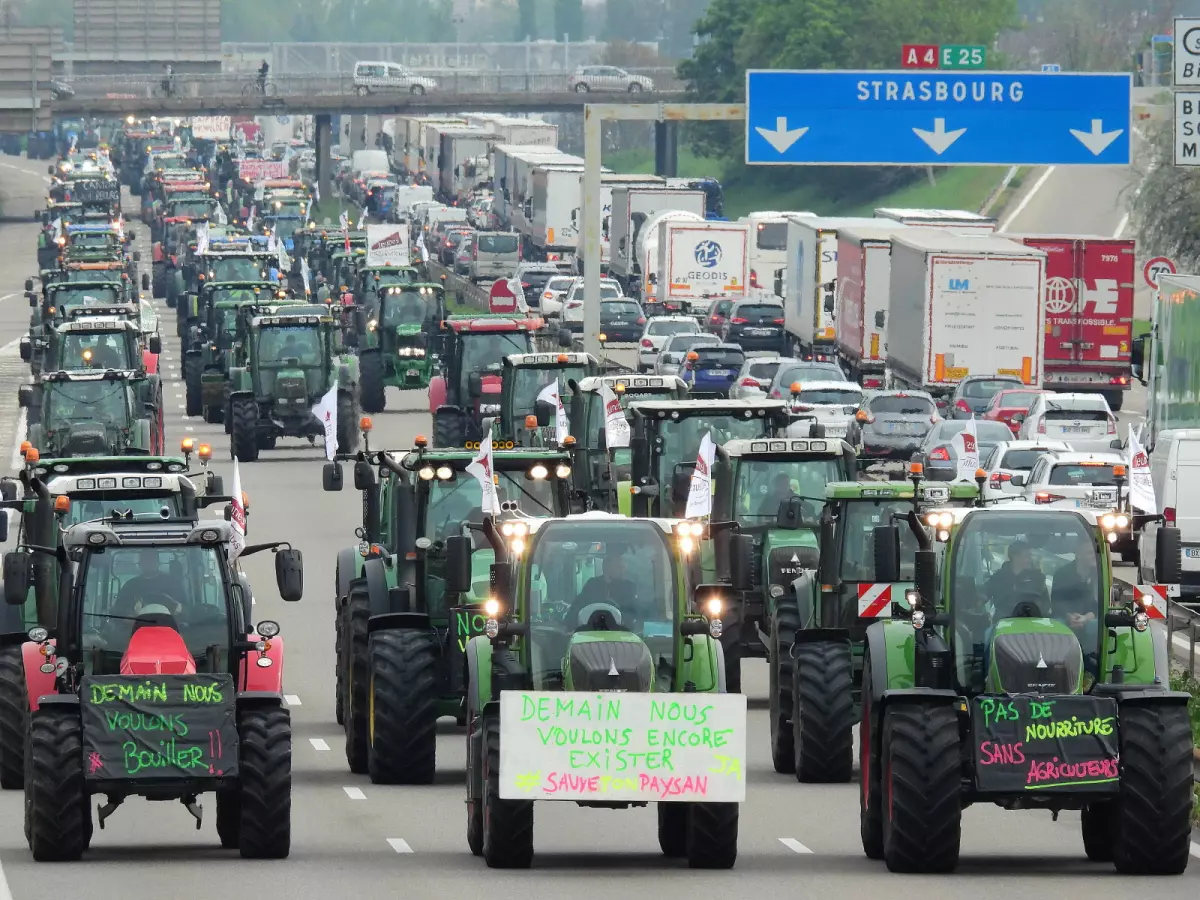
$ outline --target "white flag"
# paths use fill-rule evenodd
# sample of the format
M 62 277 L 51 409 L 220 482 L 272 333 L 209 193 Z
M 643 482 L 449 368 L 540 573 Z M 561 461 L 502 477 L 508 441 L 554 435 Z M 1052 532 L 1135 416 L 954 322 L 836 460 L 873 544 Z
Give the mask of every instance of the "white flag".
M 487 418 L 483 423 L 484 437 L 480 444 L 480 448 L 475 458 L 466 466 L 466 470 L 479 482 L 481 490 L 481 501 L 480 508 L 484 515 L 499 515 L 499 504 L 493 472 L 494 473 L 491 429 L 492 420 Z
M 951 444 L 956 453 L 957 461 L 957 470 L 956 481 L 967 482 L 974 482 L 975 473 L 979 467 L 979 456 L 977 432 L 973 414 L 963 430 L 953 436 Z
M 685 513 L 685 518 L 696 518 L 712 515 L 712 491 L 711 470 L 715 457 L 716 448 L 710 432 L 705 435 L 700 445 L 695 468 L 692 474 Z
M 334 460 L 337 448 L 337 413 L 338 397 L 337 384 L 335 383 L 316 405 L 311 409 L 323 426 L 325 439 L 325 451 L 327 460 Z
M 54 240 L 60 240 L 63 236 L 63 225 L 61 217 L 56 217 L 51 224 L 51 225 L 54 230 Z
M 219 205 L 216 212 L 216 220 L 218 224 L 223 226 L 228 224 L 228 220 L 223 206 Z
M 316 205 L 320 203 L 320 197 L 319 182 L 313 182 L 313 201 Z
M 350 227 L 349 217 L 347 212 L 343 210 L 340 214 L 339 219 L 339 225 L 342 230 L 348 231 Z
M 196 227 L 196 255 L 201 255 L 208 252 L 210 240 L 209 223 L 205 222 Z
M 257 205 L 254 205 L 250 208 L 245 226 L 248 230 L 253 231 L 255 221 L 257 213 Z
M 265 183 L 260 182 L 255 185 L 254 199 L 261 202 L 265 200 Z
M 630 443 L 631 431 L 628 421 L 617 397 L 610 387 L 602 383 L 599 392 L 604 405 L 605 415 L 605 441 L 608 449 L 623 448 L 628 447 Z
M 311 281 L 311 271 L 306 259 L 301 256 L 300 267 L 305 293 L 311 295 L 312 292 Z
M 267 248 L 268 252 L 273 252 L 277 253 L 277 241 L 274 232 L 268 235 Z
M 544 401 L 553 404 L 556 411 L 556 440 L 560 445 L 569 434 L 569 421 L 558 387 L 558 383 L 556 379 L 541 391 L 537 397 L 537 401 Z
M 238 462 L 235 456 L 234 462 L 233 487 L 231 510 L 231 534 L 229 552 L 230 561 L 236 559 L 246 546 L 246 532 L 245 511 L 242 499 L 242 490 Z
M 427 265 L 429 261 L 429 254 L 426 246 L 423 240 L 418 242 L 418 245 L 422 262 Z
M 1147 454 L 1130 424 L 1128 448 L 1130 462 L 1129 469 L 1129 494 L 1131 506 L 1140 512 L 1153 515 L 1157 513 L 1156 498 Z

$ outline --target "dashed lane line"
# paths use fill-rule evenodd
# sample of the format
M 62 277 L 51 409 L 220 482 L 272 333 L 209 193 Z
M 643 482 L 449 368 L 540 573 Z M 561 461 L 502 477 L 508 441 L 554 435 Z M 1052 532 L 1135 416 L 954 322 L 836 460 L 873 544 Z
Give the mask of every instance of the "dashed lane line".
M 798 854 L 813 854 L 812 850 L 794 838 L 779 838 L 779 841 L 786 847 Z
M 412 854 L 414 852 L 410 845 L 403 839 L 399 838 L 388 838 L 387 841 L 395 852 L 401 854 Z
M 1192 856 L 1200 859 L 1200 845 L 1193 841 L 1190 844 L 1189 851 Z
M 325 740 L 318 738 L 310 738 L 309 741 L 315 750 L 322 752 L 327 752 L 331 749 L 329 744 Z
M 351 800 L 363 800 L 367 799 L 365 793 L 359 787 L 353 787 L 347 786 L 342 789 Z
M 285 694 L 284 697 L 285 702 L 290 706 L 301 706 L 302 704 L 300 697 L 294 694 Z

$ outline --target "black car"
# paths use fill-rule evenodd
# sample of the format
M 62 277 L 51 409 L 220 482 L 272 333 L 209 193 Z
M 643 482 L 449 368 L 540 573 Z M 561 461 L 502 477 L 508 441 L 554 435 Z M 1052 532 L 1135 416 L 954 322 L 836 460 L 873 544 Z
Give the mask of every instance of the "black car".
M 782 352 L 784 343 L 784 311 L 782 305 L 755 301 L 742 301 L 733 305 L 721 327 L 721 334 L 723 342 L 739 344 L 744 350 Z
M 600 306 L 600 327 L 607 343 L 636 343 L 641 337 L 646 321 L 642 308 L 638 302 L 624 298 L 617 300 L 603 300 Z
M 552 263 L 527 264 L 518 269 L 517 273 L 528 306 L 533 309 L 538 309 L 541 304 L 542 294 L 551 278 L 564 275 L 569 275 L 570 273 Z
M 968 419 L 974 416 L 978 419 L 986 411 L 994 395 L 1002 390 L 1025 387 L 1024 383 L 1017 377 L 1006 375 L 971 375 L 960 381 L 948 402 L 950 417 L 956 419 Z
M 452 268 L 458 247 L 461 242 L 473 230 L 467 229 L 455 229 L 446 231 L 438 246 L 438 258 L 440 263 L 447 268 Z

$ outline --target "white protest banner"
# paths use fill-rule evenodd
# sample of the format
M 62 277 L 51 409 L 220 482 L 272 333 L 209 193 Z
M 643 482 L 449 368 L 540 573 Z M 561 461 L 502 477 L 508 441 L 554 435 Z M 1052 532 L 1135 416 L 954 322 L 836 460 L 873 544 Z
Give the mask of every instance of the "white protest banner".
M 551 403 L 555 409 L 556 413 L 555 423 L 556 429 L 556 440 L 560 445 L 569 434 L 569 420 L 562 401 L 557 380 L 556 380 L 541 390 L 536 400 Z
M 1128 448 L 1130 462 L 1129 469 L 1129 493 L 1130 505 L 1140 512 L 1153 515 L 1157 513 L 1157 503 L 1147 454 L 1130 424 Z
M 481 493 L 480 509 L 484 515 L 496 515 L 500 512 L 494 476 L 493 453 L 491 428 L 493 419 L 484 419 L 483 426 L 484 438 L 480 443 L 480 447 L 475 459 L 464 468 L 480 483 Z
M 282 161 L 257 159 L 240 159 L 238 163 L 238 176 L 247 183 L 255 183 L 267 180 L 287 178 L 289 174 L 287 164 Z
M 967 422 L 963 430 L 952 437 L 951 443 L 956 452 L 957 462 L 957 468 L 956 481 L 973 483 L 976 471 L 979 467 L 979 456 L 977 432 L 973 415 Z
M 407 227 L 399 225 L 368 225 L 366 229 L 367 235 L 367 243 L 366 266 L 409 266 L 410 260 Z
M 500 693 L 500 798 L 510 800 L 709 802 L 738 803 L 746 801 L 746 695 L 738 693 L 658 693 L 542 692 L 505 690 Z
M 191 130 L 193 139 L 198 139 L 219 141 L 228 140 L 231 132 L 232 120 L 231 116 L 204 116 L 202 117 L 192 117 L 191 122 Z
M 246 547 L 246 531 L 245 510 L 242 498 L 242 490 L 238 462 L 235 456 L 234 463 L 233 488 L 231 510 L 231 532 L 229 552 L 230 561 L 236 559 Z
M 337 426 L 337 386 L 335 383 L 318 403 L 312 407 L 312 411 L 324 428 L 325 448 L 327 460 L 333 460 L 336 454 L 337 442 L 336 432 Z
M 630 443 L 631 431 L 629 423 L 622 408 L 618 396 L 606 385 L 602 383 L 599 392 L 604 405 L 605 415 L 605 441 L 607 449 L 623 448 L 628 447 Z
M 703 438 L 700 445 L 695 468 L 692 473 L 685 513 L 685 518 L 697 518 L 711 515 L 713 502 L 712 491 L 711 471 L 715 456 L 716 448 L 709 431 Z

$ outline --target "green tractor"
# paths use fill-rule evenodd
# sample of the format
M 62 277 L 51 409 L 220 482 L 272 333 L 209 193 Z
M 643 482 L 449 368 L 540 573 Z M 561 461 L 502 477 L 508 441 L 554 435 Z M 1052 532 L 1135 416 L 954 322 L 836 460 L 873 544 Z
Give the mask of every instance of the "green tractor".
M 825 498 L 825 484 L 855 477 L 857 462 L 853 447 L 839 439 L 735 439 L 717 447 L 713 470 L 714 493 L 709 540 L 702 542 L 699 558 L 704 581 L 714 583 L 727 580 L 731 535 L 739 535 L 752 543 L 751 589 L 731 600 L 725 615 L 722 642 L 731 692 L 741 691 L 741 666 L 744 658 L 768 659 L 772 692 L 777 684 L 792 685 L 789 653 L 793 634 L 798 626 L 794 605 L 785 599 L 794 579 L 806 569 L 814 568 L 818 554 L 817 528 Z
M 143 371 L 106 370 L 102 372 L 59 371 L 45 375 L 37 385 L 26 385 L 19 388 L 18 403 L 24 409 L 40 407 L 39 421 L 29 426 L 29 442 L 45 457 L 118 456 L 129 454 L 161 454 L 163 450 L 163 416 L 161 384 L 157 375 L 148 375 Z
M 571 401 L 571 386 L 587 379 L 597 377 L 602 370 L 599 361 L 589 354 L 564 350 L 559 352 L 517 353 L 505 356 L 501 363 L 500 411 L 496 421 L 497 432 L 494 436 L 520 444 L 544 443 L 539 437 L 535 440 L 529 436 L 532 415 L 539 428 L 550 426 L 550 435 L 554 435 L 557 411 L 544 401 L 539 401 L 539 395 L 551 384 L 557 383 L 559 396 L 565 413 Z
M 194 262 L 185 264 L 183 269 L 186 289 L 175 306 L 178 337 L 187 338 L 192 328 L 202 320 L 204 307 L 212 299 L 209 292 L 225 284 L 236 285 L 228 290 L 236 291 L 246 284 L 269 285 L 272 290 L 286 294 L 286 284 L 270 275 L 278 263 L 277 254 L 252 247 L 247 241 L 232 240 L 211 246 L 207 252 L 196 255 Z
M 480 486 L 466 469 L 477 454 L 460 450 L 428 449 L 422 437 L 407 454 L 363 451 L 355 455 L 354 485 L 363 495 L 364 524 L 358 533 L 361 543 L 338 553 L 336 574 L 337 612 L 336 712 L 346 731 L 346 757 L 352 773 L 368 773 L 375 783 L 431 783 L 435 772 L 435 723 L 443 715 L 464 722 L 464 648 L 469 638 L 483 632 L 482 606 L 488 597 L 490 554 L 480 550 L 470 582 L 453 590 L 448 587 L 446 540 L 463 533 L 463 523 L 482 520 Z M 532 517 L 570 513 L 569 457 L 552 451 L 494 451 L 493 465 L 506 528 L 526 527 Z M 324 490 L 342 490 L 341 468 L 337 462 L 325 466 Z
M 446 317 L 444 290 L 439 284 L 407 284 L 402 286 L 388 286 L 372 296 L 377 302 L 363 311 L 364 328 L 357 338 L 361 376 L 361 404 L 364 411 L 370 413 L 382 412 L 386 405 L 386 386 L 393 386 L 404 390 L 427 389 L 436 365 L 436 343 L 441 323 Z
M 1111 545 L 1131 524 L 1127 515 L 1017 503 L 957 510 L 937 525 L 936 540 L 943 545 L 941 564 L 917 512 L 909 512 L 907 527 L 918 546 L 908 613 L 867 627 L 860 722 L 860 831 L 865 854 L 899 872 L 949 872 L 959 863 L 962 809 L 973 803 L 992 803 L 1009 810 L 1079 810 L 1083 848 L 1089 860 L 1112 863 L 1121 874 L 1181 874 L 1192 849 L 1193 753 L 1188 693 L 1171 691 L 1167 628 L 1151 619 L 1165 617 L 1165 601 L 1153 595 L 1123 597 L 1113 586 Z M 1180 532 L 1174 527 L 1161 527 L 1154 548 L 1162 573 L 1178 579 L 1182 566 Z M 894 533 L 876 540 L 876 567 L 898 574 L 896 524 L 883 526 Z
M 335 323 L 324 306 L 296 305 L 279 307 L 269 314 L 255 315 L 249 322 L 244 349 L 229 369 L 230 396 L 227 417 L 231 454 L 242 463 L 258 460 L 260 450 L 273 450 L 279 437 L 303 437 L 314 443 L 326 433 L 313 408 L 336 387 L 336 438 L 340 452 L 353 452 L 359 439 L 357 397 L 358 367 L 356 357 L 338 354 Z
M 657 802 L 659 844 L 665 856 L 686 858 L 691 868 L 731 868 L 736 862 L 739 804 L 744 798 L 744 779 L 730 776 L 722 748 L 738 746 L 746 708 L 744 695 L 721 697 L 727 691 L 720 638 L 724 585 L 697 585 L 688 576 L 695 547 L 691 522 L 594 513 L 529 521 L 525 532 L 510 532 L 488 518 L 471 535 L 447 540 L 447 585 L 464 590 L 477 574 L 471 559 L 473 537 L 482 534 L 493 552 L 483 634 L 467 642 L 467 844 L 491 868 L 528 868 L 533 858 L 533 810 L 535 800 L 574 801 L 585 807 L 617 809 Z M 682 747 L 704 747 L 694 763 Z M 693 773 L 708 774 L 701 791 Z M 749 560 L 731 567 L 744 575 Z

